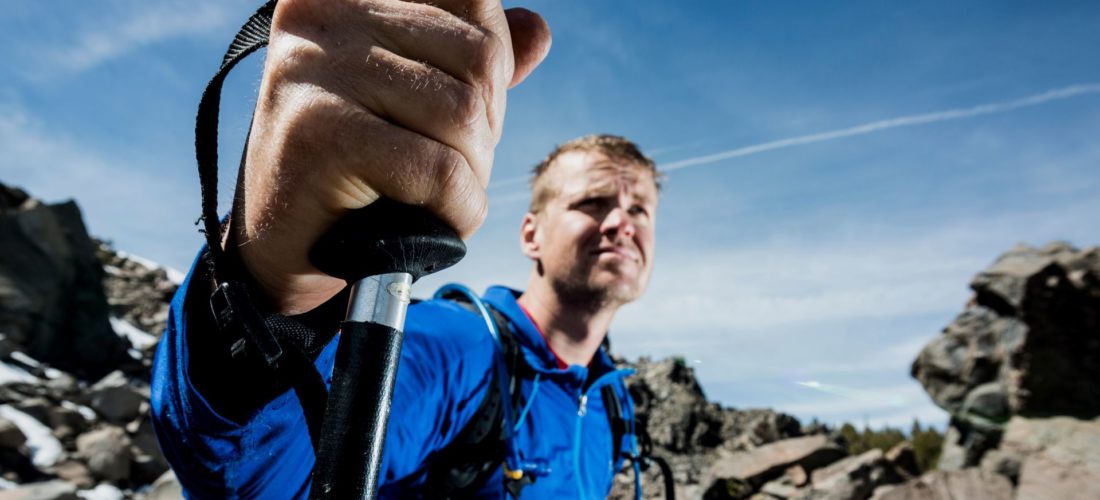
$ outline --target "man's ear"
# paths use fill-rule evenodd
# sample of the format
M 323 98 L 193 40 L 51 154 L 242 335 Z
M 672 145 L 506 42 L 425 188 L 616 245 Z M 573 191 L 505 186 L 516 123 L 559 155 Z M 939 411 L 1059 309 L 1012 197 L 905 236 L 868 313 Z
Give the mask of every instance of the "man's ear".
M 538 260 L 541 254 L 538 218 L 535 214 L 528 212 L 523 218 L 520 231 L 520 240 L 521 250 L 525 256 L 533 260 Z

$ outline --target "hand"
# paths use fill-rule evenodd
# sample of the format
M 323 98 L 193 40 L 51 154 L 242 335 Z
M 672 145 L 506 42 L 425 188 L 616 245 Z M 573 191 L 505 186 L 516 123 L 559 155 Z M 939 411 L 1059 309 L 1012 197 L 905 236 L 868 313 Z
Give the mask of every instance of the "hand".
M 393 0 L 281 0 L 276 8 L 263 78 L 251 131 L 241 186 L 230 227 L 241 259 L 261 290 L 282 313 L 295 314 L 311 310 L 343 289 L 344 281 L 323 274 L 308 263 L 308 251 L 323 232 L 348 211 L 364 207 L 380 197 L 426 207 L 466 238 L 482 224 L 487 210 L 486 187 L 504 119 L 507 88 L 522 81 L 543 60 L 550 46 L 550 31 L 540 16 L 524 9 L 503 9 L 499 0 L 437 0 L 430 4 Z

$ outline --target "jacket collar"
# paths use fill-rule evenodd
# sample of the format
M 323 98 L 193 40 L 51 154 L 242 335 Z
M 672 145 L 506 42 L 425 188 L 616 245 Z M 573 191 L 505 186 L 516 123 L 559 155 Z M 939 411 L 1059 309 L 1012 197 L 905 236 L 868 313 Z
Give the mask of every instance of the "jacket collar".
M 506 317 L 514 328 L 516 340 L 523 348 L 524 356 L 528 364 L 535 370 L 546 375 L 569 376 L 583 382 L 590 377 L 588 367 L 573 365 L 564 370 L 556 368 L 556 358 L 538 329 L 518 304 L 517 299 L 522 292 L 501 286 L 493 286 L 488 289 L 482 299 Z M 614 364 L 602 347 L 595 354 L 591 367 L 595 373 L 591 374 L 593 379 L 616 369 Z

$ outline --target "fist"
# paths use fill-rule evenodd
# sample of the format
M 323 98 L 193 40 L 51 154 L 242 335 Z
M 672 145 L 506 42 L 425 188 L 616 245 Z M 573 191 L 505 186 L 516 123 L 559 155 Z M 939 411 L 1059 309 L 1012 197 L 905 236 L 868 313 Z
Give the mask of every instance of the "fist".
M 317 271 L 307 260 L 311 245 L 339 218 L 382 197 L 427 208 L 466 238 L 481 225 L 487 210 L 486 188 L 505 113 L 507 88 L 520 82 L 545 57 L 550 45 L 550 32 L 539 15 L 523 9 L 504 10 L 498 0 L 440 0 L 431 4 L 391 0 L 280 0 L 275 12 L 265 68 L 231 225 L 235 250 L 261 290 L 282 313 L 295 314 L 313 309 L 340 291 L 346 283 Z

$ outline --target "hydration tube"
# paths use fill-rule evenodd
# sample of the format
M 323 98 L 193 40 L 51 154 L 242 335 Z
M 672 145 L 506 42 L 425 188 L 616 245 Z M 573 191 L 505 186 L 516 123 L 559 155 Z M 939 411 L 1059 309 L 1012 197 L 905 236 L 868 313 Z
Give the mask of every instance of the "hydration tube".
M 490 333 L 497 345 L 497 361 L 495 367 L 502 403 L 505 432 L 505 444 L 506 448 L 504 473 L 510 480 L 520 480 L 526 475 L 537 477 L 547 473 L 546 467 L 540 464 L 523 462 L 515 445 L 513 437 L 520 423 L 515 420 L 512 404 L 512 391 L 508 385 L 511 378 L 506 370 L 505 348 L 500 331 L 488 307 L 478 295 L 464 285 L 452 283 L 443 286 L 435 292 L 433 298 L 440 299 L 455 294 L 460 295 L 471 303 L 483 319 Z M 522 413 L 525 417 L 536 392 L 533 391 Z

